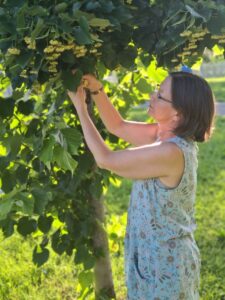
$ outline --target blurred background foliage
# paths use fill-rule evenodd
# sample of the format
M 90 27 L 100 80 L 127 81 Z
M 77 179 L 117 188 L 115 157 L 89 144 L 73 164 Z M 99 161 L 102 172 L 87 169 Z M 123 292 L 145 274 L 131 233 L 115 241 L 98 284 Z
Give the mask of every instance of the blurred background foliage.
M 15 244 L 10 244 L 9 239 L 3 242 L 9 253 L 20 253 L 17 243 L 24 249 L 25 259 L 36 277 L 33 292 L 28 282 L 18 299 L 24 299 L 25 290 L 35 294 L 49 275 L 56 272 L 55 264 L 59 265 L 68 260 L 74 262 L 76 266 L 69 280 L 77 282 L 75 289 L 48 293 L 43 296 L 39 293 L 40 299 L 84 299 L 93 295 L 93 267 L 100 253 L 93 247 L 93 232 L 96 227 L 96 217 L 89 202 L 90 196 L 99 199 L 114 185 L 119 185 L 120 179 L 107 171 L 97 169 L 94 161 L 83 139 L 79 120 L 66 94 L 67 89 L 76 89 L 85 73 L 94 73 L 102 82 L 106 91 L 112 102 L 125 118 L 151 122 L 142 108 L 156 84 L 161 82 L 171 70 L 178 70 L 184 63 L 199 73 L 203 61 L 213 61 L 212 53 L 216 53 L 220 60 L 224 58 L 225 32 L 225 7 L 223 1 L 159 0 L 108 1 L 104 0 L 94 1 L 52 1 L 2 0 L 0 4 L 0 122 L 0 176 L 1 180 L 0 223 L 4 237 L 15 235 Z M 124 183 L 118 194 L 113 190 L 113 194 L 105 197 L 122 199 L 108 221 L 110 250 L 122 259 L 122 241 L 126 216 L 119 220 L 115 214 L 120 213 L 128 206 L 124 196 L 129 194 L 130 185 Z M 125 142 L 107 133 L 99 118 L 96 110 L 92 107 L 92 117 L 99 131 L 112 149 L 120 149 L 128 146 Z M 5 299 L 13 299 L 13 281 L 5 275 L 1 287 Z M 29 249 L 33 248 L 32 258 L 38 269 L 28 263 Z M 216 92 L 222 93 L 221 86 L 216 88 L 216 81 L 211 80 Z M 22 243 L 15 231 L 22 235 L 27 242 Z M 115 283 L 120 294 L 119 284 L 125 285 L 115 278 Z M 17 286 L 21 284 L 17 281 L 19 276 L 13 276 Z M 6 261 L 15 265 L 15 260 Z M 48 271 L 44 266 L 49 266 L 52 271 Z M 77 70 L 76 74 L 71 73 L 73 69 Z M 222 94 L 216 98 L 224 99 Z M 120 278 L 121 269 L 116 277 Z M 54 256 L 53 251 L 61 256 Z M 138 105 L 138 110 L 132 108 Z

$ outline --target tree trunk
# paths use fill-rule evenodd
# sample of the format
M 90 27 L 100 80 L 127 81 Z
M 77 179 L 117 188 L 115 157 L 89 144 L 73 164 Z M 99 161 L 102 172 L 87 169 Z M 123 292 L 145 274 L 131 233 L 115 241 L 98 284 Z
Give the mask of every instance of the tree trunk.
M 105 214 L 103 196 L 101 196 L 99 200 L 91 196 L 90 203 L 94 211 L 94 215 L 96 220 L 96 225 L 93 236 L 93 246 L 96 253 L 100 252 L 101 254 L 96 260 L 94 268 L 95 288 L 95 296 L 96 300 L 116 299 L 112 274 L 111 264 L 109 252 L 108 238 L 107 233 L 104 229 L 105 219 Z M 88 109 L 89 114 L 93 121 L 93 104 L 90 93 L 87 92 L 87 96 L 86 101 Z M 96 167 L 97 170 L 97 164 Z
M 101 199 L 93 199 L 95 198 L 90 199 L 91 204 L 94 210 L 96 219 L 96 225 L 93 237 L 94 250 L 97 252 L 100 251 L 101 254 L 100 257 L 97 257 L 94 269 L 95 285 L 95 293 L 96 299 L 100 300 L 105 299 L 116 299 L 114 288 L 110 258 L 107 233 L 104 229 L 105 217 L 103 198 L 102 196 Z

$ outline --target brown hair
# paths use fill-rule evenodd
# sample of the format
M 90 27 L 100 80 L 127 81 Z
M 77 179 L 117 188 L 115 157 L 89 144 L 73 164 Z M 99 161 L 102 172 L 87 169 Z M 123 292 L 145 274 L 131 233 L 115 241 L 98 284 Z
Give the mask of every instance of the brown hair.
M 186 138 L 190 138 L 195 141 L 202 142 L 209 138 L 211 134 L 213 129 L 213 125 L 215 110 L 214 97 L 211 89 L 209 85 L 206 80 L 201 77 L 191 73 L 179 71 L 180 72 L 172 72 L 168 75 L 172 78 L 172 85 L 171 89 L 172 93 L 173 106 L 177 111 L 181 113 L 182 119 L 179 125 L 174 131 L 175 134 L 181 137 Z

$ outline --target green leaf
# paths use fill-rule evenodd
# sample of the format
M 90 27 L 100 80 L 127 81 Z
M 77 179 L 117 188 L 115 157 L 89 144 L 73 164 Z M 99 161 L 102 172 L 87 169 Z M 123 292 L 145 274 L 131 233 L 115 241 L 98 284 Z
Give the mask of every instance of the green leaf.
M 100 7 L 101 4 L 97 1 L 88 1 L 86 5 L 86 10 L 90 10 L 91 11 L 95 9 Z
M 60 255 L 64 252 L 65 252 L 69 244 L 69 242 L 68 235 L 62 235 L 60 234 L 60 230 L 57 230 L 52 236 L 52 247 L 54 251 Z
M 143 78 L 141 78 L 136 85 L 137 89 L 142 93 L 148 93 L 152 92 L 152 89 L 150 83 L 149 83 Z
M 4 143 L 9 150 L 10 150 L 10 154 L 12 159 L 17 155 L 19 151 L 23 140 L 22 141 L 22 136 L 18 134 L 13 135 L 15 136 L 9 136 L 4 142 Z
M 112 13 L 112 12 L 115 8 L 114 4 L 112 3 L 114 2 L 107 0 L 109 1 L 102 1 L 102 4 L 100 1 L 101 8 L 103 12 L 104 13 L 108 14 Z M 120 6 L 116 8 L 119 10 L 124 7 Z
M 13 99 L 14 98 L 8 98 L 6 99 L 0 98 L 0 115 L 2 118 L 6 118 L 11 116 L 13 115 L 15 102 Z
M 81 81 L 83 74 L 83 72 L 79 69 L 77 70 L 76 71 L 74 75 L 71 70 L 69 71 L 62 71 L 61 78 L 63 82 L 64 87 L 67 89 L 72 90 L 70 91 L 75 91 L 79 85 Z
M 80 245 L 76 252 L 74 260 L 75 264 L 78 264 L 83 263 L 85 269 L 87 270 L 93 268 L 95 261 L 95 260 L 92 254 L 90 252 L 89 254 L 88 248 L 84 245 Z
M 47 162 L 51 162 L 53 157 L 53 151 L 55 143 L 55 138 L 52 136 L 50 136 L 49 139 L 45 140 L 43 146 L 43 147 L 39 155 L 39 159 L 46 164 Z
M 63 12 L 67 9 L 68 5 L 66 2 L 62 2 L 62 3 L 57 4 L 54 8 L 55 11 L 59 13 L 62 12 Z
M 74 34 L 75 40 L 76 40 L 78 44 L 84 45 L 88 45 L 93 43 L 91 37 L 89 33 L 85 31 L 82 27 L 78 26 L 78 27 L 74 29 Z
M 76 162 L 66 150 L 59 145 L 56 145 L 54 149 L 53 157 L 53 161 L 55 161 L 59 167 L 63 168 L 62 169 L 71 171 L 72 175 L 76 168 L 78 163 Z
M 118 65 L 118 56 L 115 50 L 111 44 L 106 44 L 103 46 L 102 53 L 102 60 L 106 67 L 111 70 L 115 69 Z
M 74 155 L 77 155 L 78 151 L 78 149 L 80 146 L 82 142 L 82 136 L 78 130 L 74 128 L 66 128 L 61 130 L 62 133 L 67 145 L 67 148 L 68 152 Z
M 90 287 L 90 286 L 93 282 L 94 277 L 93 272 L 89 271 L 82 271 L 78 276 L 78 280 L 83 290 L 84 289 L 88 287 Z
M 38 38 L 38 36 L 42 31 L 45 27 L 45 24 L 43 19 L 42 18 L 38 18 L 38 20 L 34 30 L 31 32 L 31 38 L 34 40 L 37 36 Z
M 32 161 L 32 166 L 33 170 L 34 170 L 39 173 L 40 172 L 42 172 L 44 168 L 44 164 L 42 163 L 38 157 L 37 157 L 33 160 Z
M 14 232 L 14 225 L 16 224 L 15 220 L 14 220 L 10 218 L 7 218 L 1 221 L 0 222 L 0 226 L 3 232 L 5 238 L 6 237 L 10 237 Z
M 30 217 L 23 217 L 19 219 L 17 230 L 21 235 L 25 236 L 32 233 L 33 232 L 35 232 L 37 228 L 37 224 L 35 220 L 33 219 L 28 218 Z
M 46 248 L 40 246 L 36 246 L 34 249 L 33 254 L 33 260 L 34 264 L 35 264 L 39 267 L 43 265 L 48 260 L 49 256 L 49 250 Z
M 50 191 L 46 191 L 43 187 L 36 187 L 31 191 L 33 196 L 35 200 L 34 205 L 34 213 L 37 214 L 41 214 L 44 212 L 47 205 L 51 200 L 52 202 L 52 194 Z
M 20 211 L 27 215 L 31 216 L 33 214 L 34 208 L 34 199 L 30 194 L 26 193 L 19 193 L 16 195 L 16 199 L 14 203 L 17 211 Z
M 183 14 L 182 18 L 179 18 L 179 20 L 175 22 L 173 22 L 172 26 L 176 26 L 182 23 L 186 22 L 187 17 L 187 13 L 186 13 L 184 14 Z
M 27 101 L 19 101 L 18 104 L 18 111 L 25 115 L 28 115 L 32 113 L 34 109 L 35 103 L 35 101 L 33 100 L 29 100 Z
M 133 66 L 134 65 L 134 61 L 137 55 L 137 49 L 135 47 L 129 46 L 128 47 L 119 53 L 118 57 L 119 59 L 119 63 L 126 68 L 129 68 Z
M 215 12 L 212 16 L 208 23 L 207 22 L 207 27 L 209 31 L 213 34 L 218 35 L 216 34 L 221 34 L 221 29 L 225 28 L 225 19 L 224 14 L 225 16 L 225 10 L 224 6 L 222 9 L 220 6 L 220 11 Z
M 30 8 L 26 10 L 26 14 L 30 15 L 31 16 L 40 16 L 38 17 L 44 16 L 48 16 L 49 14 L 48 10 L 42 6 L 30 6 L 32 7 L 28 7 Z
M 9 75 L 14 76 L 18 76 L 21 72 L 22 70 L 19 64 L 15 63 L 17 64 L 12 64 L 9 68 L 11 74 Z
M 99 28 L 104 29 L 109 26 L 112 25 L 108 19 L 96 18 L 94 18 L 88 21 L 88 22 L 90 26 L 95 27 L 101 27 Z
M 89 24 L 85 16 L 81 16 L 79 20 L 79 23 L 82 29 L 88 34 L 89 34 Z
M 24 28 L 26 26 L 25 19 L 24 10 L 21 10 L 17 13 L 16 18 L 17 30 L 21 28 Z
M 72 51 L 64 51 L 61 55 L 61 57 L 60 57 L 62 61 L 63 61 L 70 64 L 74 64 L 76 62 L 76 58 L 74 54 L 73 55 Z
M 5 193 L 9 193 L 14 188 L 15 184 L 15 174 L 12 174 L 9 170 L 5 169 L 1 177 L 2 185 L 2 189 Z
M 16 59 L 18 65 L 22 68 L 24 68 L 29 64 L 33 57 L 33 53 L 29 51 L 29 52 L 22 53 L 17 57 L 17 61 Z
M 9 198 L 1 198 L 0 201 L 0 220 L 4 220 L 7 216 L 7 215 L 11 210 L 14 200 L 15 199 Z
M 14 23 L 9 21 L 6 17 L 7 16 L 1 16 L 0 29 L 0 34 L 2 34 L 9 33 L 13 35 L 16 34 L 16 28 Z
M 20 192 L 25 189 L 25 187 L 27 186 L 23 185 L 18 188 L 17 186 L 14 187 L 12 191 L 11 191 L 7 194 L 5 194 L 1 195 L 0 200 L 0 220 L 5 219 L 7 215 L 10 211 L 15 200 L 15 196 Z
M 169 18 L 165 19 L 162 23 L 162 27 L 165 28 L 168 24 L 170 22 L 178 15 L 181 13 L 183 13 L 183 10 L 179 9 L 181 10 L 174 10 L 174 14 L 170 15 L 172 14 L 169 14 Z
M 36 119 L 32 119 L 28 126 L 28 128 L 25 136 L 28 138 L 31 137 L 37 133 L 39 125 L 40 127 L 41 125 L 40 120 L 35 118 Z
M 40 216 L 38 220 L 38 227 L 43 233 L 47 233 L 50 229 L 53 221 L 53 217 L 51 216 Z

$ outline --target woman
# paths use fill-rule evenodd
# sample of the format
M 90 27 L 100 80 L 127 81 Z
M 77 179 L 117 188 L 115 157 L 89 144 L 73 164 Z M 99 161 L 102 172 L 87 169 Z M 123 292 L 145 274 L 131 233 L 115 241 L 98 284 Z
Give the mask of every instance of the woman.
M 79 116 L 85 139 L 99 167 L 109 170 L 123 177 L 133 179 L 133 184 L 128 213 L 128 218 L 125 242 L 125 267 L 127 290 L 127 300 L 195 300 L 199 299 L 200 268 L 201 260 L 199 250 L 194 238 L 194 231 L 196 227 L 194 216 L 194 209 L 196 188 L 197 152 L 196 142 L 204 142 L 211 134 L 214 115 L 214 101 L 212 92 L 207 82 L 202 78 L 187 72 L 172 72 L 162 83 L 159 90 L 152 93 L 148 112 L 157 122 L 152 124 L 124 120 L 111 103 L 103 89 L 101 84 L 93 75 L 86 75 L 82 78 L 87 81 L 89 89 L 99 111 L 100 116 L 106 127 L 111 133 L 134 145 L 134 147 L 118 151 L 111 151 L 103 140 L 89 117 L 85 101 L 85 90 L 81 85 L 76 92 L 68 92 Z

